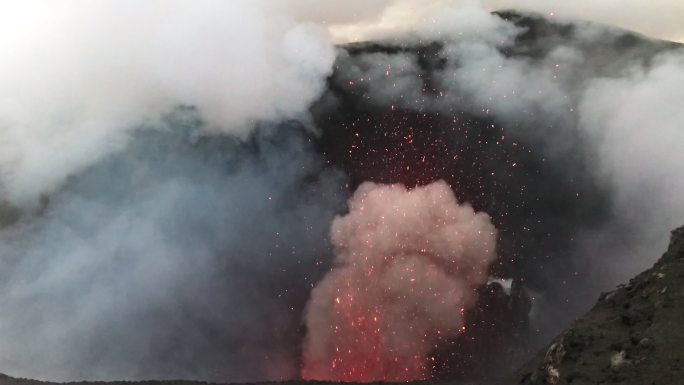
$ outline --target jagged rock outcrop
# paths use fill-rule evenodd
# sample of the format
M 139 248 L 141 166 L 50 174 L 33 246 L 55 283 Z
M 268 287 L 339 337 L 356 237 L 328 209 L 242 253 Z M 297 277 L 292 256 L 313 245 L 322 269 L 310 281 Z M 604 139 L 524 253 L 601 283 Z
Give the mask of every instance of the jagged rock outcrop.
M 602 294 L 594 308 L 576 321 L 550 344 L 548 348 L 522 370 L 514 383 L 525 384 L 638 384 L 667 385 L 684 383 L 684 226 L 672 232 L 669 249 L 654 266 L 611 292 Z

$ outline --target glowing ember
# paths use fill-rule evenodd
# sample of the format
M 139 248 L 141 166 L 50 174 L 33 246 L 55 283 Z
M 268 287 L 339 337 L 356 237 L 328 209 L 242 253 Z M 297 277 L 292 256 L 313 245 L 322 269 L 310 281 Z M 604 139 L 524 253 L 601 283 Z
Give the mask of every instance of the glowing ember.
M 433 361 L 428 355 L 442 342 L 464 331 L 463 312 L 476 302 L 475 288 L 486 281 L 488 267 L 495 257 L 495 230 L 488 215 L 474 212 L 469 205 L 459 205 L 450 187 L 444 181 L 408 190 L 402 185 L 362 184 L 349 202 L 350 213 L 333 221 L 331 232 L 332 242 L 336 249 L 336 266 L 313 290 L 306 312 L 307 335 L 305 340 L 303 378 L 342 381 L 403 381 L 429 378 Z

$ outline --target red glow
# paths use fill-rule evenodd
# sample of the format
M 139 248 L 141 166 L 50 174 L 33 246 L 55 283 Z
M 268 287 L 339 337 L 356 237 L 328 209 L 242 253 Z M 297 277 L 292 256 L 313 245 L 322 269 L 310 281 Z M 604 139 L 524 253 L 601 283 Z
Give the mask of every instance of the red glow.
M 358 382 L 385 381 L 408 381 L 424 379 L 428 379 L 430 372 L 425 357 L 417 355 L 403 355 L 399 352 L 393 355 L 382 342 L 387 330 L 383 324 L 383 307 L 368 309 L 352 300 L 357 291 L 352 285 L 348 285 L 345 292 L 341 293 L 342 300 L 338 297 L 335 302 L 335 311 L 334 334 L 345 337 L 333 339 L 337 344 L 329 363 L 329 368 L 324 376 L 318 371 L 306 366 L 302 372 L 303 379 L 323 379 L 333 381 Z M 413 351 L 420 351 L 419 347 L 413 347 L 408 346 L 406 350 Z
M 495 231 L 486 214 L 474 212 L 468 205 L 459 205 L 452 191 L 446 183 L 438 182 L 430 185 L 408 189 L 401 185 L 379 185 L 368 183 L 361 185 L 349 202 L 350 214 L 334 219 L 331 230 L 331 239 L 336 251 L 336 265 L 313 290 L 306 311 L 307 334 L 304 345 L 304 366 L 301 377 L 311 380 L 368 382 L 375 381 L 411 381 L 431 378 L 434 363 L 431 352 L 448 339 L 463 332 L 463 310 L 472 307 L 476 300 L 475 288 L 484 282 L 489 264 L 494 259 Z

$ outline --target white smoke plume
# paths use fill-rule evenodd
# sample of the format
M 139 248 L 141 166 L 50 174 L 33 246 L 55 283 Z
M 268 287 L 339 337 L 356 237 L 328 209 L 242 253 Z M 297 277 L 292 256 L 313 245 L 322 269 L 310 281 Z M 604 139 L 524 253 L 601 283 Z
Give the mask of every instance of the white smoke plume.
M 636 229 L 619 265 L 608 269 L 616 270 L 619 277 L 629 276 L 644 268 L 654 260 L 667 245 L 667 233 L 684 222 L 684 126 L 684 111 L 681 107 L 684 96 L 684 50 L 657 55 L 650 66 L 633 65 L 620 77 L 595 78 L 590 81 L 581 99 L 579 107 L 580 119 L 578 127 L 595 143 L 599 162 L 595 176 L 612 190 L 619 219 L 630 224 Z
M 195 378 L 218 381 L 240 381 L 288 378 L 298 375 L 298 322 L 305 297 L 302 293 L 316 274 L 312 255 L 323 255 L 325 227 L 334 214 L 343 179 L 337 172 L 325 171 L 302 131 L 310 105 L 320 94 L 334 59 L 334 48 L 324 27 L 311 23 L 294 2 L 185 0 L 120 1 L 54 0 L 0 1 L 0 202 L 0 371 L 17 376 L 63 381 L 91 379 Z M 292 119 L 302 123 L 282 125 L 278 122 Z M 323 200 L 315 193 L 330 188 Z M 277 258 L 285 248 L 290 259 Z
M 496 231 L 487 214 L 474 211 L 468 204 L 460 205 L 449 186 L 443 180 L 407 191 L 403 185 L 379 185 L 368 182 L 361 185 L 349 201 L 349 214 L 334 219 L 331 230 L 331 238 L 336 251 L 335 266 L 313 290 L 306 312 L 307 334 L 304 347 L 303 378 L 343 381 L 392 381 L 422 379 L 430 377 L 430 353 L 440 342 L 459 333 L 464 325 L 463 312 L 474 305 L 477 298 L 475 288 L 487 281 L 488 266 L 495 258 Z
M 480 31 L 474 27 L 463 33 L 464 19 L 473 19 L 478 12 L 473 8 L 456 11 L 444 19 L 459 27 L 443 28 L 439 34 L 433 25 L 427 25 L 420 36 L 436 39 L 447 36 L 444 54 L 450 64 L 437 74 L 437 86 L 445 95 L 440 98 L 429 98 L 420 105 L 424 109 L 445 112 L 455 104 L 466 101 L 472 113 L 491 117 L 503 125 L 517 127 L 508 131 L 544 144 L 546 157 L 558 159 L 573 154 L 583 156 L 597 185 L 610 189 L 614 211 L 613 225 L 607 226 L 604 236 L 610 237 L 623 231 L 630 231 L 636 238 L 627 247 L 633 250 L 614 253 L 619 269 L 597 264 L 604 290 L 649 266 L 667 245 L 669 230 L 680 225 L 684 217 L 684 203 L 679 192 L 684 186 L 684 177 L 681 171 L 684 161 L 680 148 L 684 143 L 684 118 L 680 107 L 684 85 L 684 52 L 681 48 L 657 55 L 649 62 L 633 54 L 620 57 L 607 51 L 588 58 L 583 51 L 595 44 L 614 44 L 621 32 L 607 28 L 579 23 L 568 40 L 553 47 L 542 58 L 519 57 L 501 53 L 515 46 L 515 37 L 525 32 L 495 15 L 479 11 L 480 17 L 490 19 Z M 597 253 L 585 249 L 586 258 Z M 627 230 L 617 223 L 629 223 Z
M 59 1 L 27 0 L 0 4 L 0 102 L 0 186 L 4 200 L 21 205 L 32 204 L 38 195 L 51 192 L 62 184 L 67 176 L 74 175 L 107 154 L 125 147 L 131 131 L 158 118 L 178 105 L 190 105 L 200 109 L 208 132 L 245 136 L 257 122 L 295 118 L 303 115 L 321 90 L 334 58 L 334 51 L 325 29 L 312 23 L 296 21 L 296 10 L 283 7 L 272 8 L 267 1 L 132 1 Z
M 684 42 L 684 28 L 681 21 L 684 17 L 684 4 L 678 0 L 657 0 L 646 2 L 639 0 L 605 1 L 598 2 L 589 0 L 563 1 L 535 0 L 395 0 L 393 1 L 374 1 L 370 3 L 366 12 L 358 12 L 360 17 L 356 19 L 331 18 L 335 23 L 331 30 L 336 39 L 343 42 L 371 40 L 379 38 L 395 36 L 399 33 L 419 29 L 426 23 L 431 23 L 442 15 L 456 9 L 476 6 L 488 11 L 507 10 L 515 10 L 533 12 L 543 14 L 556 20 L 586 20 L 639 32 L 656 38 Z
M 658 38 L 684 42 L 684 29 L 681 22 L 684 17 L 684 4 L 677 0 L 657 0 L 646 2 L 639 0 L 607 1 L 576 0 L 571 2 L 561 1 L 529 0 L 484 0 L 483 3 L 491 9 L 516 9 L 540 13 L 556 18 L 562 18 L 566 20 L 586 20 L 632 30 Z
M 311 283 L 321 275 L 318 260 L 329 251 L 326 239 L 327 227 L 345 198 L 343 177 L 337 172 L 326 171 L 299 128 L 289 126 L 268 132 L 257 131 L 250 145 L 216 136 L 193 140 L 194 132 L 202 129 L 194 119 L 183 116 L 188 123 L 173 121 L 154 130 L 137 133 L 128 148 L 90 166 L 49 197 L 49 202 L 39 215 L 27 215 L 0 230 L 0 372 L 15 376 L 57 381 L 141 379 L 200 379 L 217 382 L 290 379 L 299 376 L 301 315 Z M 6 221 L 6 213 L 0 210 L 0 220 Z

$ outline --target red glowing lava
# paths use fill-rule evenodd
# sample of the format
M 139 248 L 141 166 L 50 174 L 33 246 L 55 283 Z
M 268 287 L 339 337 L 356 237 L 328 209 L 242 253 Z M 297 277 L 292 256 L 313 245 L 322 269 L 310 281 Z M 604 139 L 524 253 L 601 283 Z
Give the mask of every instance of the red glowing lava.
M 442 181 L 408 190 L 403 185 L 378 185 L 371 183 L 362 184 L 349 202 L 350 214 L 336 218 L 332 225 L 331 238 L 336 250 L 336 267 L 313 289 L 306 313 L 307 336 L 305 340 L 303 378 L 324 380 L 365 382 L 376 381 L 405 381 L 431 378 L 432 358 L 428 355 L 444 341 L 463 331 L 463 310 L 472 307 L 476 300 L 474 288 L 484 282 L 488 266 L 494 258 L 495 230 L 486 214 L 476 213 L 468 205 L 459 205 L 448 185 Z

